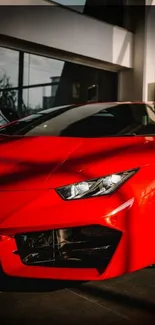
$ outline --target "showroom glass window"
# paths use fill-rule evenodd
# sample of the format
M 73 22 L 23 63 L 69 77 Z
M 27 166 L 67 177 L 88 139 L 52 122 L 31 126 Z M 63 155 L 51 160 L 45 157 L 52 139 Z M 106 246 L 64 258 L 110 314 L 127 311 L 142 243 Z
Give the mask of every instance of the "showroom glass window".
M 35 111 L 48 108 L 53 106 L 55 101 L 59 84 L 62 74 L 64 66 L 64 61 L 49 58 L 31 54 L 25 53 L 24 56 L 24 67 L 23 90 L 23 101 L 27 111 L 31 111 L 35 109 Z
M 117 99 L 118 73 L 99 69 L 67 61 L 57 60 L 57 59 L 10 49 L 0 47 L 0 125 L 5 124 L 7 120 L 11 121 L 27 115 L 58 106 L 101 101 L 116 101 Z
M 4 117 L 9 120 L 11 117 L 12 119 L 16 116 L 18 108 L 18 89 L 19 67 L 19 52 L 14 50 L 4 48 L 0 47 L 0 124 L 2 124 L 4 120 L 5 121 Z
M 60 5 L 68 7 L 73 10 L 83 13 L 84 11 L 85 5 L 87 0 L 55 0 L 51 2 L 54 2 Z

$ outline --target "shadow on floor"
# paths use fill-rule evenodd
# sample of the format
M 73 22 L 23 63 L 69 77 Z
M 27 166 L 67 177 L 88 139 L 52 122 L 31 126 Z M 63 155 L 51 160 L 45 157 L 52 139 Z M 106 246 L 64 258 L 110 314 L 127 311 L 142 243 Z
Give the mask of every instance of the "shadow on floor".
M 155 297 L 154 290 L 147 286 L 147 280 L 153 281 L 155 272 L 150 270 L 148 279 L 143 272 L 138 273 L 140 281 L 136 289 L 136 279 L 133 278 L 134 287 L 127 285 L 126 292 L 122 290 L 121 282 L 125 290 L 125 282 L 129 282 L 127 278 L 116 284 L 115 279 L 110 282 L 110 287 L 107 281 L 95 282 L 59 281 L 26 279 L 14 278 L 8 277 L 1 273 L 0 280 L 0 291 L 5 292 L 1 296 L 1 311 L 0 318 L 3 325 L 7 324 L 26 325 L 35 323 L 39 325 L 44 324 L 63 325 L 66 323 L 70 325 L 74 324 L 97 325 L 105 323 L 107 325 L 121 324 L 136 325 L 140 322 L 141 325 L 155 323 Z M 145 286 L 145 294 L 141 294 Z M 115 284 L 112 288 L 113 281 Z M 123 315 L 126 315 L 125 320 Z M 67 288 L 69 290 L 62 290 Z
M 102 300 L 113 304 L 120 305 L 121 305 L 130 309 L 142 310 L 145 312 L 149 313 L 153 313 L 155 317 L 155 302 L 150 301 L 150 291 L 148 287 L 148 293 L 142 297 L 141 295 L 135 297 L 135 292 L 137 295 L 136 287 L 134 287 L 134 292 L 120 292 L 121 286 L 118 290 L 118 288 L 114 288 L 112 291 L 111 288 L 104 287 L 104 284 L 100 287 L 90 283 L 90 285 L 84 285 L 79 287 L 78 291 L 81 295 L 94 298 L 98 301 Z
M 52 280 L 32 279 L 26 279 L 6 276 L 3 272 L 4 271 L 0 270 L 0 291 L 3 292 L 51 292 L 64 289 L 66 288 L 77 287 L 81 284 L 86 282 L 78 281 L 70 281 Z

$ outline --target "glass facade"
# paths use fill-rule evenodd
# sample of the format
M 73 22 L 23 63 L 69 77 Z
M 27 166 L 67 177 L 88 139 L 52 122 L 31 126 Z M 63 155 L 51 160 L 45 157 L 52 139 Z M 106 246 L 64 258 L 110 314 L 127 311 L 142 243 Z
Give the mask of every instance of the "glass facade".
M 19 69 L 18 71 L 19 52 L 17 51 L 12 50 L 4 48 L 0 48 L 0 88 L 11 87 L 17 87 L 18 83 L 18 75 Z
M 16 118 L 16 114 L 18 106 L 18 98 L 19 66 L 19 52 L 17 51 L 12 50 L 4 48 L 0 48 L 0 125 L 1 125 L 5 122 L 5 118 L 8 120 Z
M 31 54 L 25 53 L 24 56 L 24 75 L 23 82 L 24 86 L 27 86 L 23 93 L 23 100 L 26 105 L 27 109 L 37 109 L 41 107 L 45 107 L 51 105 L 52 105 L 52 98 L 54 99 L 56 92 L 57 86 L 59 82 L 60 77 L 61 77 L 64 65 L 64 62 L 57 60 L 43 57 Z
M 78 64 L 32 54 L 0 47 L 0 124 L 4 124 L 4 119 L 11 121 L 19 117 L 24 117 L 32 113 L 59 106 L 96 101 L 117 101 L 117 91 L 118 77 L 117 73 L 101 70 Z
M 85 6 L 87 0 L 55 0 L 52 2 L 54 2 L 61 5 L 66 6 L 72 9 L 73 10 L 83 13 Z

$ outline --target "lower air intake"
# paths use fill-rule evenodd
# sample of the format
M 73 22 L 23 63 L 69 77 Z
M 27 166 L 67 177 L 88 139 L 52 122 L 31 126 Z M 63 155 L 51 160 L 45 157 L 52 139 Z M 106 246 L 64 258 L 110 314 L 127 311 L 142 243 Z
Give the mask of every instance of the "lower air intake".
M 78 227 L 63 229 L 58 229 L 46 231 L 20 234 L 16 235 L 15 238 L 17 247 L 17 251 L 14 253 L 19 255 L 24 264 L 29 265 L 57 267 L 82 268 L 96 268 L 102 272 L 104 271 L 113 255 L 121 238 L 122 233 L 113 229 L 101 226 L 87 226 L 83 227 Z

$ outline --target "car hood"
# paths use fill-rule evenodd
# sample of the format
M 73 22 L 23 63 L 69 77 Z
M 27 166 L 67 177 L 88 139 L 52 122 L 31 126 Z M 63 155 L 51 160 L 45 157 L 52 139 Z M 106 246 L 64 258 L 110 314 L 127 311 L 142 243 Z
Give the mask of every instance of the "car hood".
M 2 137 L 0 139 L 0 190 L 7 191 L 29 190 L 53 188 L 69 184 L 75 182 L 126 170 L 150 163 L 154 161 L 155 142 L 153 137 L 125 137 L 94 139 L 64 138 L 66 137 Z
M 81 144 L 81 140 L 70 139 L 70 141 L 66 141 L 65 139 L 57 137 L 5 137 L 0 137 L 0 190 L 25 190 L 44 189 L 48 187 L 48 183 L 47 180 L 51 174 L 57 171 L 57 170 L 74 150 Z

